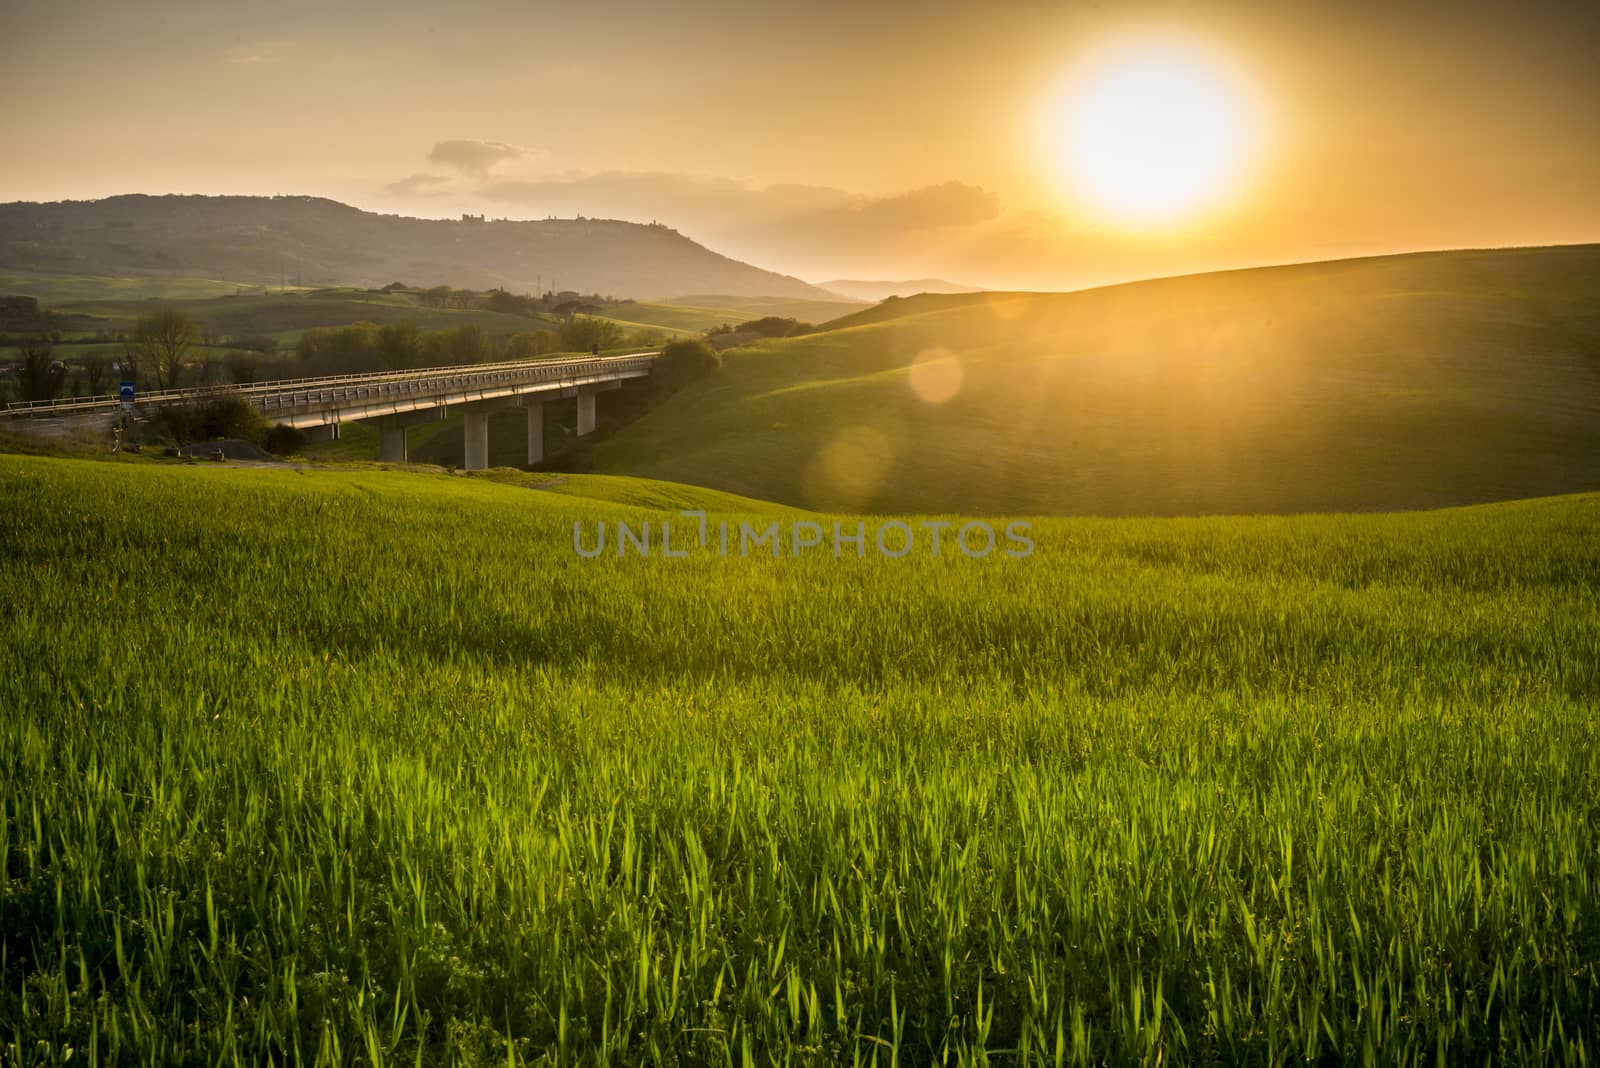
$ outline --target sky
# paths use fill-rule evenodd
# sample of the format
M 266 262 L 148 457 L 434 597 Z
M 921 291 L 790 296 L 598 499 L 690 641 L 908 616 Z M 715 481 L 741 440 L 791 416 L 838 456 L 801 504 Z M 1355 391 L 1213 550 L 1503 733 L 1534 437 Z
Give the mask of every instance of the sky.
M 662 3 L 413 2 L 136 3 L 131 0 L 0 0 L 0 136 L 7 147 L 0 200 L 86 199 L 128 192 L 315 194 L 378 211 L 434 217 L 604 217 L 663 222 L 722 253 L 812 280 L 940 277 L 980 287 L 1050 289 L 1189 271 L 1430 248 L 1550 244 L 1600 240 L 1600 3 L 1145 0 L 769 4 L 696 0 Z M 1085 171 L 1161 115 L 1176 123 L 1134 149 L 1161 153 L 1157 179 L 1226 149 L 1220 178 L 1199 201 L 1171 214 L 1132 216 L 1091 191 Z M 1114 100 L 1098 142 L 1080 145 L 1084 107 L 1144 62 L 1196 74 L 1178 92 L 1222 101 L 1221 133 L 1133 93 Z

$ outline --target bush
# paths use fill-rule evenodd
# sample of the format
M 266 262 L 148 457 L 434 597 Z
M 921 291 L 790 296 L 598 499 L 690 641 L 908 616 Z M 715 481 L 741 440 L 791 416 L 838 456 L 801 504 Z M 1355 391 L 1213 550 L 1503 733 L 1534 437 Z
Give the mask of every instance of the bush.
M 148 424 L 148 432 L 157 438 L 179 446 L 222 438 L 237 438 L 261 445 L 269 429 L 264 417 L 244 397 L 232 393 L 221 393 L 200 402 L 184 405 L 164 405 L 158 409 Z
M 815 328 L 812 324 L 799 321 L 793 318 L 771 316 L 740 324 L 738 332 L 755 334 L 762 337 L 775 338 L 793 337 L 809 333 Z
M 559 340 L 562 352 L 589 352 L 596 347 L 603 350 L 622 345 L 625 338 L 624 330 L 616 323 L 609 320 L 585 316 L 575 316 L 560 327 Z
M 302 430 L 282 424 L 275 424 L 264 432 L 260 445 L 267 451 L 276 455 L 284 456 L 293 455 L 303 450 L 306 442 L 306 435 Z
M 556 351 L 557 343 L 556 335 L 550 331 L 531 331 L 513 334 L 505 340 L 500 357 L 508 360 L 529 359 Z
M 675 341 L 665 346 L 655 363 L 652 378 L 658 389 L 664 392 L 674 391 L 692 382 L 706 377 L 720 369 L 722 362 L 721 355 L 701 338 Z

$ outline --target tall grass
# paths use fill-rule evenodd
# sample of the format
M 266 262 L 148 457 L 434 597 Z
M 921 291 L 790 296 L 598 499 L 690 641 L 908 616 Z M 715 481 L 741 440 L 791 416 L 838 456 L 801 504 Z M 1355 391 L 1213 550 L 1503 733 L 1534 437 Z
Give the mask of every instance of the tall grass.
M 1600 750 L 1600 497 L 1580 497 L 1408 516 L 1037 522 L 1031 559 L 576 559 L 570 524 L 662 517 L 635 506 L 463 478 L 151 467 L 0 457 L 0 1061 L 119 1063 L 607 1064 L 1591 1063 L 1600 1049 Z M 578 479 L 568 490 L 649 500 L 649 486 Z

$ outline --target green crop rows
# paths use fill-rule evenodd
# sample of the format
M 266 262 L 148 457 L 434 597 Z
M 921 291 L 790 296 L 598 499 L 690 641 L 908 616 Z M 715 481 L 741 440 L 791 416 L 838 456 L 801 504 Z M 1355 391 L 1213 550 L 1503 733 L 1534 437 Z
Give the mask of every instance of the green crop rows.
M 409 474 L 252 471 L 0 457 L 0 1062 L 486 1064 L 1594 1063 L 1600 1010 L 1600 498 L 1592 495 L 1404 516 L 1035 522 L 1032 558 L 577 559 L 571 524 L 648 518 L 649 485 L 590 477 L 542 491 L 480 479 Z

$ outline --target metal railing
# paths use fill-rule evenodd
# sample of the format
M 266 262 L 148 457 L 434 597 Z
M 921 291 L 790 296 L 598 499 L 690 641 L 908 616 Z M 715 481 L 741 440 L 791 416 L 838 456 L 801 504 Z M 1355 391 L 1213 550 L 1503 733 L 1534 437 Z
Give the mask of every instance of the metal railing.
M 226 394 L 245 396 L 265 412 L 359 400 L 376 400 L 498 385 L 531 384 L 650 368 L 658 351 L 613 356 L 510 361 L 488 364 L 447 366 L 422 369 L 290 379 L 243 385 L 228 385 L 142 392 L 135 401 L 141 406 L 194 402 Z M 6 415 L 57 414 L 119 408 L 121 402 L 117 395 L 80 400 L 16 402 L 5 405 Z

